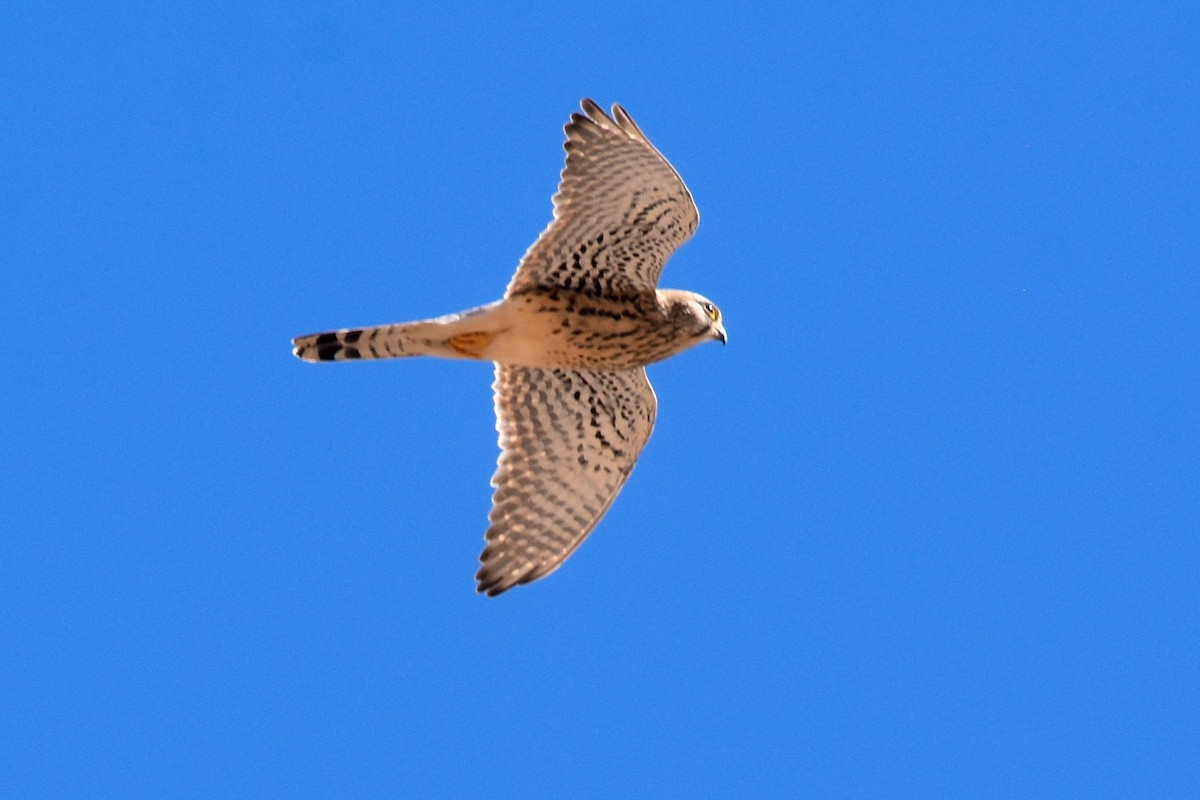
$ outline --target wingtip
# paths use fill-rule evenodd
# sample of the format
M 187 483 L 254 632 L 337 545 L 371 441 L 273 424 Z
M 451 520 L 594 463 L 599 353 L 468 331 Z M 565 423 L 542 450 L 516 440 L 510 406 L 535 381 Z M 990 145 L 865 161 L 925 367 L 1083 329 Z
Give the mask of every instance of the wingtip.
M 607 112 L 597 103 L 589 97 L 583 97 L 580 102 L 580 107 L 583 113 L 576 112 L 571 115 L 571 124 L 577 126 L 585 124 L 590 122 L 598 127 L 610 130 L 618 131 L 633 138 L 648 142 L 647 137 L 624 107 L 618 103 L 612 103 L 611 112 Z
M 612 116 L 618 126 L 628 134 L 634 137 L 648 142 L 648 139 L 637 124 L 621 104 L 614 103 L 612 107 Z
M 476 592 L 491 598 L 498 596 L 514 586 L 513 583 L 505 584 L 499 575 L 491 574 L 486 574 L 486 567 L 481 569 L 475 574 L 476 586 Z
M 480 558 L 482 565 L 475 575 L 477 593 L 484 594 L 488 597 L 495 597 L 515 587 L 533 582 L 549 572 L 537 564 L 528 564 L 524 570 L 514 569 L 510 561 L 506 567 L 503 559 L 498 563 L 489 563 L 491 556 L 486 547 Z
M 585 120 L 600 128 L 611 130 L 622 130 L 622 126 L 614 116 L 619 108 L 623 117 L 628 118 L 628 114 L 617 104 L 613 104 L 613 114 L 608 113 L 597 103 L 589 97 L 583 97 L 580 102 L 580 107 L 583 113 L 576 112 L 572 114 L 572 121 Z

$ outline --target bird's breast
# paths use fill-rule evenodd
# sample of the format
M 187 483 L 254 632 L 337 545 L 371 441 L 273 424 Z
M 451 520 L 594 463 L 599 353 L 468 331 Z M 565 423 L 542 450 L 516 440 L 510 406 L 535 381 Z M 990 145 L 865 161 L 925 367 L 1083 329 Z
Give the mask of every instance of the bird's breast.
M 603 370 L 632 369 L 663 359 L 687 347 L 691 342 L 680 342 L 680 334 L 665 315 L 636 303 L 584 297 L 558 292 L 551 294 L 510 297 L 504 301 L 505 327 L 495 338 L 484 354 L 486 358 L 506 364 L 547 368 Z

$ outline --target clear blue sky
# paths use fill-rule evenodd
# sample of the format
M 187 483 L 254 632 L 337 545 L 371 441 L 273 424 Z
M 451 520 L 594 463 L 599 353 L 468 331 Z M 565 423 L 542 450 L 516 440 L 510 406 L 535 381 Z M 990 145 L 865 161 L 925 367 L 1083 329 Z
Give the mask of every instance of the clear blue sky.
M 870 3 L 860 9 L 563 3 L 497 9 L 456 6 L 174 3 L 120 11 L 72 3 L 7 5 L 0 15 L 0 300 L 7 342 L 0 384 L 0 795 L 7 797 L 1200 797 L 1200 105 L 1200 12 L 1128 11 L 1125 4 L 1036 4 L 983 11 Z M 700 347 L 650 370 L 661 403 L 657 429 L 631 481 L 593 537 L 551 578 L 490 601 L 472 591 L 496 455 L 488 365 L 427 361 L 309 366 L 290 356 L 289 337 L 319 329 L 435 316 L 498 298 L 522 252 L 548 221 L 566 119 L 582 96 L 624 104 L 685 177 L 702 212 L 699 232 L 667 266 L 664 285 L 699 290 L 723 307 L 731 344 Z

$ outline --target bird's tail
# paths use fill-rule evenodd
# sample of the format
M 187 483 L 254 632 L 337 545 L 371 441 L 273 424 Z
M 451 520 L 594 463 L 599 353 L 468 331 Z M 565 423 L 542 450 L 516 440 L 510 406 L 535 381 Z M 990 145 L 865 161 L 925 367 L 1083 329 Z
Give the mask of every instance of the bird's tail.
M 402 323 L 364 328 L 343 329 L 298 337 L 293 340 L 294 354 L 303 360 L 310 362 L 404 357 L 430 354 L 433 343 L 421 334 L 420 327 L 423 323 Z
M 494 337 L 495 331 L 488 314 L 494 307 L 486 306 L 478 309 L 428 320 L 360 328 L 345 329 L 302 336 L 293 339 L 293 353 L 299 358 L 308 362 L 393 358 L 429 355 L 450 358 L 484 358 L 484 350 Z

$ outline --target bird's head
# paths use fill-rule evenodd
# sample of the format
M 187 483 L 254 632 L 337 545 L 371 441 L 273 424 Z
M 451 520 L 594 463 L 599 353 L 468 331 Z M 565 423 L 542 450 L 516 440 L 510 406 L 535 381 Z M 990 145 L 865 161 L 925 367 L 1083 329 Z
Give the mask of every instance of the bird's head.
M 727 340 L 722 314 L 717 306 L 706 298 L 693 292 L 678 290 L 663 290 L 661 293 L 667 300 L 671 315 L 677 326 L 685 330 L 697 339 L 713 339 L 725 344 Z

